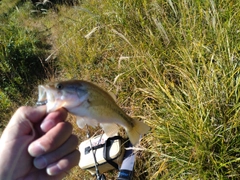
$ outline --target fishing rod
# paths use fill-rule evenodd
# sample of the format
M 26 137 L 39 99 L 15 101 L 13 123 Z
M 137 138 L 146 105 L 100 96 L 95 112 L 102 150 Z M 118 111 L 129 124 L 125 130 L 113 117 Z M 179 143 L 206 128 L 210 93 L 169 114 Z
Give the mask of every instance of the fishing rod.
M 106 180 L 106 178 L 104 174 L 100 174 L 98 167 L 98 164 L 96 158 L 96 150 L 94 151 L 92 144 L 91 139 L 89 139 L 90 145 L 90 146 L 94 160 L 94 164 L 96 173 L 96 176 L 97 180 Z M 90 136 L 89 129 L 88 131 L 88 127 L 86 124 L 87 130 L 87 138 L 91 137 Z
M 98 167 L 98 165 L 95 154 L 96 151 L 95 149 L 95 152 L 93 152 L 94 150 L 92 146 L 91 138 L 90 140 L 90 147 L 93 155 L 94 161 L 96 163 L 94 163 L 96 174 L 97 180 L 106 180 L 106 178 L 104 174 L 100 174 Z

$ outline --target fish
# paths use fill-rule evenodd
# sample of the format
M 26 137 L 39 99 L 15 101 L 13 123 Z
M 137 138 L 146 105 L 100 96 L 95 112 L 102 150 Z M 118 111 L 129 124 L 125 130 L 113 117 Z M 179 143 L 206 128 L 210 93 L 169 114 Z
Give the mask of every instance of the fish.
M 60 108 L 64 108 L 70 113 L 77 117 L 77 124 L 79 128 L 83 128 L 87 125 L 94 127 L 100 125 L 107 136 L 111 137 L 119 131 L 119 126 L 124 128 L 129 138 L 130 142 L 134 145 L 138 144 L 141 137 L 145 134 L 147 134 L 150 129 L 148 125 L 142 122 L 132 118 L 128 115 L 118 106 L 114 97 L 109 93 L 97 85 L 91 82 L 83 80 L 68 80 L 66 81 L 61 81 L 38 86 L 38 101 L 40 105 L 42 102 L 46 103 L 47 109 L 47 113 L 55 111 Z

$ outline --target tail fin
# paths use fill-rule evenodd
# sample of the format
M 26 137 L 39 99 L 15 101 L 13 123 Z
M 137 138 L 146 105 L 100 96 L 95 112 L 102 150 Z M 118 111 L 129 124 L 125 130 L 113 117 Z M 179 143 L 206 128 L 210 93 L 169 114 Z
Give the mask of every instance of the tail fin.
M 147 133 L 150 129 L 151 128 L 144 123 L 137 120 L 133 119 L 134 121 L 134 125 L 132 129 L 128 130 L 127 131 L 128 136 L 132 144 L 135 145 L 139 142 L 140 138 L 140 135 L 143 135 Z

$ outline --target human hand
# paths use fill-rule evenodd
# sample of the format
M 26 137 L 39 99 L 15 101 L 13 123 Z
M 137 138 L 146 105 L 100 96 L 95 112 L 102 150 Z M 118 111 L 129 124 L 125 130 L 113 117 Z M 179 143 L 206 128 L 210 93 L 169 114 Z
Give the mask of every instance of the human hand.
M 78 164 L 80 155 L 76 148 L 78 144 L 78 140 L 76 136 L 72 135 L 72 127 L 70 123 L 64 121 L 67 116 L 67 111 L 63 108 L 51 113 L 46 114 L 46 107 L 44 106 L 34 108 L 30 107 L 21 107 L 15 112 L 4 131 L 0 140 L 0 180 L 28 180 L 37 179 L 41 180 L 62 179 L 71 168 Z

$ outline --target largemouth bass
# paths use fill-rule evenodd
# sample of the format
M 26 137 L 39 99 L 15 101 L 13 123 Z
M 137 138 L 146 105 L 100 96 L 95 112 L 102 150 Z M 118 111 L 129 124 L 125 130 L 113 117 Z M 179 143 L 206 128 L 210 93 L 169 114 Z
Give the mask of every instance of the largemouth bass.
M 125 113 L 116 103 L 114 99 L 111 95 L 101 88 L 93 83 L 81 80 L 68 80 L 70 81 L 65 81 L 47 84 L 48 85 L 39 85 L 39 95 L 38 102 L 46 102 L 47 112 L 51 112 L 63 107 L 68 110 L 72 114 L 77 116 L 77 125 L 82 129 L 86 124 L 94 127 L 100 124 L 105 133 L 110 137 L 118 132 L 119 127 L 118 125 L 122 126 L 126 131 L 129 138 L 132 144 L 135 145 L 139 142 L 140 136 L 145 134 L 149 131 L 149 127 L 144 123 L 132 118 Z

